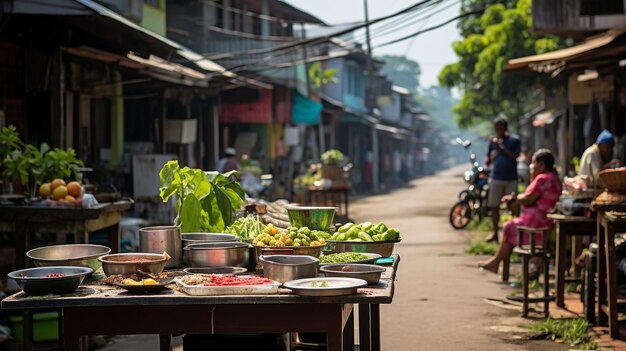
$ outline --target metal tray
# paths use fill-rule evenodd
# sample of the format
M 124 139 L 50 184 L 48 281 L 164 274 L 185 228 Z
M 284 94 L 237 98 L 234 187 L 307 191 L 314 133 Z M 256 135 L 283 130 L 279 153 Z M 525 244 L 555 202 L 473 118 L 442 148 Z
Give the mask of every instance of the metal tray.
M 119 283 L 113 284 L 124 289 L 131 293 L 136 294 L 147 294 L 156 293 L 160 292 L 164 290 L 168 290 L 167 286 L 173 282 L 173 278 L 165 278 L 161 279 L 158 279 L 158 284 L 152 285 L 128 285 Z
M 393 253 L 394 245 L 401 241 L 374 241 L 370 242 L 366 241 L 349 241 L 327 240 L 327 245 L 334 253 L 343 252 L 373 253 L 379 254 L 383 257 L 390 257 Z
M 306 296 L 334 296 L 351 295 L 357 293 L 357 289 L 368 285 L 367 281 L 362 279 L 330 277 L 320 277 L 316 278 L 299 279 L 287 282 L 282 285 L 285 287 L 291 289 L 294 294 Z M 330 287 L 312 287 L 311 285 L 314 281 L 319 283 L 324 281 L 328 283 Z
M 273 284 L 252 285 L 238 286 L 207 286 L 189 285 L 184 283 L 177 278 L 174 281 L 181 290 L 189 295 L 196 296 L 207 296 L 230 295 L 262 295 L 277 294 L 281 283 L 277 282 Z M 250 276 L 239 276 L 242 277 L 252 277 Z

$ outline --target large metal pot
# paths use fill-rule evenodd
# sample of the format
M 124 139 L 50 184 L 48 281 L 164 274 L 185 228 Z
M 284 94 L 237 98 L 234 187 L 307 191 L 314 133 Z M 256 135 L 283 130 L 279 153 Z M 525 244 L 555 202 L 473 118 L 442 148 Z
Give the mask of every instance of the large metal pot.
M 293 280 L 299 279 L 316 277 L 318 272 L 320 260 L 317 258 L 305 255 L 272 255 L 268 256 L 262 255 L 259 259 L 263 267 L 263 275 L 268 278 L 282 283 Z
M 183 248 L 190 244 L 202 243 L 213 242 L 234 242 L 238 241 L 238 237 L 236 235 L 220 233 L 184 233 L 181 235 Z
M 325 247 L 321 245 L 319 246 L 289 246 L 277 247 L 259 246 L 255 246 L 256 254 L 257 257 L 268 253 L 264 252 L 264 250 L 270 252 L 273 254 L 298 255 L 305 255 L 314 257 L 318 258 L 321 254 L 322 250 Z
M 139 242 L 139 251 L 145 253 L 150 253 L 161 254 L 166 251 L 171 256 L 170 260 L 165 263 L 165 268 L 173 268 L 181 266 L 183 254 L 180 227 L 174 226 L 156 226 L 152 227 L 140 228 Z
M 237 242 L 219 242 L 215 243 L 207 243 L 189 244 L 184 249 L 186 260 L 192 268 L 231 266 L 240 267 L 246 267 L 249 262 L 249 244 Z
M 103 270 L 106 276 L 117 275 L 122 275 L 135 274 L 140 270 L 143 272 L 157 274 L 161 273 L 166 265 L 167 258 L 162 254 L 144 253 L 120 253 L 118 254 L 112 254 L 103 256 L 97 259 L 102 263 Z
M 338 208 L 334 207 L 299 206 L 290 206 L 286 208 L 287 210 L 290 224 L 295 227 L 307 227 L 312 230 L 327 230 L 332 226 L 335 213 Z
M 105 246 L 89 244 L 68 244 L 64 245 L 57 245 L 41 247 L 30 250 L 26 254 L 33 262 L 36 267 L 53 266 L 79 266 L 92 268 L 95 272 L 101 267 L 101 263 L 98 261 L 98 257 L 109 254 L 111 249 Z

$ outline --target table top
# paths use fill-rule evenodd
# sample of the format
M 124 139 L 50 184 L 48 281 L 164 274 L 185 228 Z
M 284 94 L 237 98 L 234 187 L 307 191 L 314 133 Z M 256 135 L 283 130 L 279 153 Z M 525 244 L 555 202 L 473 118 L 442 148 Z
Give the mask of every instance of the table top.
M 591 222 L 595 223 L 596 221 L 596 217 L 590 218 L 583 216 L 574 216 L 566 215 L 558 213 L 553 213 L 555 214 L 548 214 L 547 216 L 548 218 L 556 221 L 571 222 Z
M 121 212 L 130 208 L 133 202 L 129 200 L 124 200 L 111 203 L 101 203 L 93 207 L 87 208 L 65 208 L 43 207 L 21 205 L 0 206 L 0 220 L 9 220 L 14 221 L 24 219 L 31 221 L 39 221 L 80 220 L 97 219 L 102 213 L 113 212 Z
M 84 307 L 134 306 L 143 305 L 221 305 L 234 304 L 238 305 L 259 304 L 302 304 L 318 303 L 373 304 L 388 304 L 392 303 L 395 287 L 396 273 L 400 259 L 399 255 L 393 254 L 394 262 L 392 266 L 388 266 L 382 275 L 379 284 L 357 289 L 357 294 L 344 296 L 314 297 L 301 296 L 292 294 L 291 290 L 280 288 L 278 294 L 270 295 L 235 295 L 213 296 L 191 296 L 177 290 L 166 290 L 158 294 L 131 294 L 119 287 L 96 283 L 84 283 L 75 293 L 59 296 L 29 296 L 22 292 L 17 293 L 1 301 L 1 309 L 26 309 L 49 308 Z
M 612 203 L 596 202 L 592 202 L 592 209 L 595 211 L 609 211 L 626 212 L 626 202 L 624 203 Z

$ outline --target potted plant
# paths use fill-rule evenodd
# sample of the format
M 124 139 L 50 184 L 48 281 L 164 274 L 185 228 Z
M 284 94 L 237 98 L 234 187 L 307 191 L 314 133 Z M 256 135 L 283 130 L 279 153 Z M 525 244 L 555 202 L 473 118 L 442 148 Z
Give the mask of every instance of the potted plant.
M 321 155 L 322 167 L 321 171 L 323 178 L 335 180 L 342 179 L 345 172 L 341 166 L 344 160 L 344 156 L 342 152 L 336 149 L 332 149 L 325 152 Z

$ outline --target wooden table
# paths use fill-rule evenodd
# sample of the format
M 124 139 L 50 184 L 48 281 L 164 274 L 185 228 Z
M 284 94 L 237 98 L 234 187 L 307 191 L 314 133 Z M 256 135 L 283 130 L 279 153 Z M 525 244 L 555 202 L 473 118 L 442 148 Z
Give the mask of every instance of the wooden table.
M 598 275 L 598 321 L 600 325 L 605 325 L 608 318 L 609 333 L 612 338 L 618 338 L 619 336 L 617 313 L 618 313 L 616 276 L 615 245 L 614 239 L 616 233 L 622 232 L 626 232 L 626 204 L 592 204 L 594 209 L 598 213 L 597 228 L 598 256 L 598 263 L 597 267 Z
M 322 332 L 327 334 L 327 351 L 354 350 L 353 315 L 353 304 L 359 304 L 360 351 L 380 350 L 380 315 L 379 304 L 392 304 L 397 267 L 401 258 L 394 254 L 394 264 L 386 269 L 378 285 L 360 289 L 356 295 L 329 297 L 307 297 L 294 295 L 287 289 L 281 289 L 278 295 L 216 296 L 189 296 L 184 293 L 170 290 L 156 295 L 132 295 L 117 287 L 102 285 L 85 284 L 73 294 L 58 297 L 40 298 L 29 297 L 23 293 L 15 294 L 3 300 L 0 306 L 4 309 L 33 309 L 54 307 L 63 309 L 63 323 L 65 350 L 75 351 L 80 349 L 80 337 L 90 335 L 159 334 L 161 342 L 161 350 L 169 350 L 171 335 L 187 333 L 207 334 L 270 333 L 299 332 Z
M 108 228 L 110 228 L 108 235 L 108 245 L 114 253 L 119 253 L 121 213 L 132 207 L 132 201 L 125 200 L 112 203 L 103 203 L 91 208 L 57 208 L 26 206 L 0 206 L 0 232 L 15 233 L 16 257 L 15 263 L 17 269 L 27 267 L 26 253 L 29 248 L 29 234 L 36 233 L 52 233 L 58 236 L 73 234 L 75 243 L 88 243 L 88 233 Z
M 568 216 L 561 214 L 549 214 L 548 217 L 554 221 L 556 230 L 556 280 L 555 284 L 556 296 L 556 304 L 560 307 L 565 307 L 564 300 L 565 285 L 566 257 L 567 238 L 587 235 L 591 236 L 596 233 L 596 218 L 588 218 L 581 216 Z M 575 250 L 573 247 L 571 261 L 573 266 L 576 258 Z

